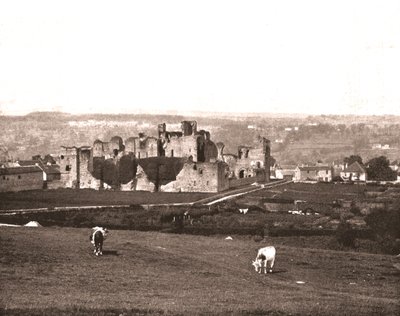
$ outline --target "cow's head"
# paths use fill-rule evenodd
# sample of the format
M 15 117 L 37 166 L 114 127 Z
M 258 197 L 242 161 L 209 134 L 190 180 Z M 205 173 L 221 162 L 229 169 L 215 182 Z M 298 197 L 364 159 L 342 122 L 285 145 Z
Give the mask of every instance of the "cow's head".
M 261 259 L 257 259 L 253 261 L 252 260 L 252 264 L 255 268 L 256 269 L 254 270 L 258 272 L 262 265 L 262 261 Z

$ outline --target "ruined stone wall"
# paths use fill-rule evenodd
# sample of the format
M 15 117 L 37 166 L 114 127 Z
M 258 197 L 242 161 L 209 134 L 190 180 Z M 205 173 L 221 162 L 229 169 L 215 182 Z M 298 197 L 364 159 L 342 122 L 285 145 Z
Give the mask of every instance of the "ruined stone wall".
M 154 192 L 156 188 L 154 184 L 154 183 L 151 182 L 141 166 L 140 165 L 137 167 L 137 171 L 136 176 L 131 185 L 131 188 L 136 191 L 147 191 Z
M 93 145 L 93 157 L 103 157 L 107 159 L 114 157 L 114 149 L 119 150 L 119 144 L 115 142 L 114 143 L 108 142 L 103 142 L 99 140 L 96 140 Z
M 118 151 L 122 151 L 124 150 L 124 146 L 122 138 L 119 136 L 113 136 L 110 141 L 111 144 L 113 149 L 117 149 Z
M 125 152 L 127 153 L 131 153 L 135 154 L 136 150 L 135 139 L 138 137 L 131 137 L 125 140 Z
M 62 147 L 60 153 L 60 180 L 64 187 L 69 188 L 77 188 L 78 182 L 78 162 L 77 147 Z
M 205 162 L 213 162 L 217 160 L 218 158 L 218 149 L 215 143 L 209 140 L 206 140 L 204 146 L 204 152 Z
M 165 157 L 176 157 L 187 158 L 191 156 L 193 159 L 193 161 L 198 161 L 197 156 L 197 137 L 192 135 L 188 136 L 180 136 L 182 137 L 175 136 L 171 136 L 171 138 L 166 140 L 164 147 Z
M 153 137 L 146 137 L 146 139 L 141 141 L 140 139 L 137 140 L 138 142 L 136 154 L 137 159 L 138 158 L 143 158 L 156 157 L 158 156 L 158 152 L 157 148 L 158 146 L 158 142 L 157 138 Z
M 181 171 L 177 176 L 175 181 L 171 182 L 166 185 L 161 186 L 161 191 L 168 192 L 219 192 L 227 189 L 229 184 L 226 175 L 226 164 L 222 162 L 215 162 L 211 163 L 207 162 L 204 163 L 186 162 Z
M 125 142 L 125 154 L 133 153 L 136 158 L 140 159 L 152 157 L 158 157 L 158 142 L 157 138 L 153 137 L 141 136 L 143 137 L 132 137 L 128 138 Z
M 93 161 L 92 152 L 90 148 L 80 148 L 79 150 L 78 148 L 79 162 L 79 188 L 85 188 L 98 189 L 101 187 L 101 183 L 100 179 L 96 179 L 91 173 L 90 170 L 93 170 Z
M 230 173 L 230 177 L 234 177 L 235 176 L 234 171 L 235 167 L 237 163 L 237 157 L 235 155 L 229 154 L 223 154 L 222 159 L 223 157 L 223 161 L 228 165 L 231 175 Z
M 227 164 L 223 162 L 219 161 L 217 161 L 216 164 L 218 164 L 218 192 L 221 192 L 229 189 L 230 184 L 229 181 L 229 168 Z
M 230 168 L 233 172 L 235 178 L 240 179 L 251 177 L 256 177 L 262 182 L 270 180 L 270 168 L 269 164 L 270 152 L 270 141 L 262 137 L 259 137 L 257 147 L 254 148 L 246 146 L 240 146 L 238 149 L 238 155 L 236 160 L 230 158 L 229 164 Z
M 212 141 L 205 139 L 203 135 L 192 135 L 188 136 L 184 136 L 180 137 L 176 136 L 172 136 L 168 141 L 167 139 L 164 146 L 165 156 L 168 157 L 178 157 L 187 158 L 192 157 L 193 162 L 205 162 L 216 161 L 218 156 L 218 150 L 216 146 Z
M 196 134 L 197 130 L 197 122 L 195 121 L 182 121 L 181 124 L 182 135 L 187 136 Z
M 102 157 L 104 156 L 103 147 L 103 142 L 99 140 L 96 140 L 93 145 L 92 149 L 93 153 L 93 157 Z

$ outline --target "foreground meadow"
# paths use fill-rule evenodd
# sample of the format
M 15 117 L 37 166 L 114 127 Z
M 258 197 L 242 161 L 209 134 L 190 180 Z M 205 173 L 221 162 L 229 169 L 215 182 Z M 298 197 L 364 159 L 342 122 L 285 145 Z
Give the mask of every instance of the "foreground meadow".
M 89 240 L 90 229 L 66 228 L 24 228 L 0 227 L 0 265 L 1 269 L 0 286 L 0 312 L 6 315 L 154 315 L 204 315 L 208 314 L 253 315 L 396 315 L 400 311 L 398 259 L 392 256 L 333 251 L 285 246 L 282 239 L 267 238 L 260 243 L 245 237 L 226 240 L 222 237 L 209 237 L 130 231 L 112 231 L 105 243 L 103 257 L 94 257 Z M 264 275 L 257 274 L 250 264 L 258 248 L 272 243 L 278 248 L 275 273 Z

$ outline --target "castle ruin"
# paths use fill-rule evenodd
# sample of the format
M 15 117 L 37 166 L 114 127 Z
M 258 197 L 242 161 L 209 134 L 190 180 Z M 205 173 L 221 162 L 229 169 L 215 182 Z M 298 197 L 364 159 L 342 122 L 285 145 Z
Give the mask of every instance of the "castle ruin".
M 216 144 L 212 141 L 208 131 L 197 130 L 197 121 L 182 121 L 180 131 L 168 131 L 165 123 L 158 125 L 158 138 L 139 133 L 138 137 L 130 137 L 124 141 L 120 136 L 113 136 L 109 142 L 98 140 L 94 141 L 93 146 L 75 147 L 68 147 L 62 146 L 59 158 L 61 177 L 61 186 L 69 188 L 114 189 L 132 191 L 196 192 L 219 192 L 232 188 L 256 182 L 269 182 L 269 174 L 270 141 L 260 136 L 255 147 L 245 146 L 239 146 L 237 155 L 223 154 L 224 144 L 220 142 Z

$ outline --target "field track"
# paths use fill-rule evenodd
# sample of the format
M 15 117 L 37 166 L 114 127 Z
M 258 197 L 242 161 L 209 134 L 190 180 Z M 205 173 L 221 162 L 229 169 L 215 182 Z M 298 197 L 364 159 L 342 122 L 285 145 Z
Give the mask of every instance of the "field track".
M 106 241 L 103 257 L 94 257 L 89 239 L 90 229 L 64 228 L 24 228 L 0 227 L 0 249 L 1 285 L 0 306 L 4 315 L 50 315 L 54 314 L 97 315 L 141 314 L 200 315 L 214 314 L 253 315 L 397 315 L 400 310 L 398 295 L 400 288 L 400 273 L 394 266 L 400 259 L 391 256 L 290 247 L 277 243 L 271 238 L 258 243 L 244 237 L 227 240 L 222 237 L 209 237 L 130 231 L 112 231 Z M 276 269 L 273 274 L 261 275 L 256 273 L 250 264 L 258 248 L 273 243 L 277 249 Z M 305 284 L 296 284 L 302 280 Z

